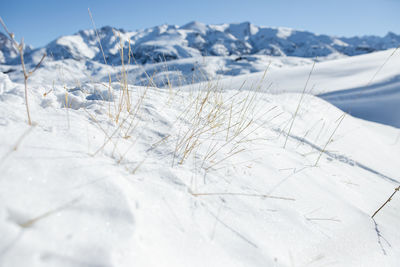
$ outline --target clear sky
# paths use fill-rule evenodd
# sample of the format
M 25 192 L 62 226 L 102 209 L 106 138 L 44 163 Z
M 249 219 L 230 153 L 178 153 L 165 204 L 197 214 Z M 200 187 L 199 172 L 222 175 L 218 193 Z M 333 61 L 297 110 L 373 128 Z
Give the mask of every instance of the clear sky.
M 390 31 L 400 34 L 400 0 L 224 0 L 169 0 L 165 1 L 157 0 L 136 0 L 130 1 L 114 0 L 0 0 L 0 15 L 7 24 L 9 29 L 15 33 L 18 39 L 24 35 L 25 42 L 36 47 L 44 45 L 62 35 L 72 34 L 81 29 L 92 28 L 87 9 L 91 9 L 97 27 L 108 25 L 129 30 L 141 29 L 166 23 L 171 24 L 182 25 L 194 20 L 206 23 L 216 24 L 221 23 L 249 21 L 253 24 L 267 26 L 282 26 L 339 36 L 347 36 L 373 34 L 382 36 Z

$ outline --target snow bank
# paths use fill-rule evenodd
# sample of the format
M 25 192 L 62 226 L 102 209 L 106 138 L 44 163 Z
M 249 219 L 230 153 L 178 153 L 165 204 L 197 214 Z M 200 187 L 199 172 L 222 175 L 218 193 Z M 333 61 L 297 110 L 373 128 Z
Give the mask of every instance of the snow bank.
M 254 99 L 257 105 L 244 112 L 227 116 L 234 118 L 243 116 L 258 119 L 232 143 L 227 143 L 211 162 L 202 160 L 214 146 L 224 145 L 233 132 L 211 130 L 199 140 L 199 145 L 181 165 L 176 162 L 183 156 L 176 153 L 177 141 L 181 140 L 185 129 L 191 129 L 197 105 L 191 105 L 200 91 L 183 91 L 129 86 L 133 112 L 122 111 L 118 123 L 114 117 L 122 92 L 119 84 L 112 84 L 112 99 L 107 84 L 89 83 L 66 90 L 64 86 L 32 82 L 30 86 L 31 114 L 36 126 L 27 127 L 22 85 L 9 82 L 7 75 L 1 75 L 0 110 L 0 266 L 291 266 L 335 264 L 341 266 L 397 266 L 400 255 L 400 234 L 397 227 L 400 220 L 400 201 L 397 197 L 376 216 L 376 222 L 369 218 L 399 183 L 399 166 L 396 161 L 400 156 L 398 129 L 346 116 L 335 135 L 330 138 L 343 112 L 317 97 L 306 95 L 292 129 L 287 148 L 283 148 L 285 136 L 299 99 L 299 94 L 272 95 L 262 90 Z M 221 114 L 229 114 L 232 99 L 249 99 L 249 91 L 221 90 L 205 107 L 220 107 Z M 318 166 L 312 167 L 328 141 Z M 230 123 L 227 119 L 220 122 L 220 130 Z M 237 147 L 244 150 L 226 159 Z

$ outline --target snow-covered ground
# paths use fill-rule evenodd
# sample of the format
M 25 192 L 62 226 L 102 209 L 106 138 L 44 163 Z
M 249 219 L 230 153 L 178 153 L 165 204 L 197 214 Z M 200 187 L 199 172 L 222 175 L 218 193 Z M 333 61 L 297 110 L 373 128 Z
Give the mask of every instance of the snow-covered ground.
M 276 57 L 261 55 L 242 57 L 239 61 L 236 56 L 218 57 L 214 56 L 196 57 L 151 64 L 142 65 L 136 64 L 128 64 L 124 66 L 128 75 L 129 84 L 145 86 L 149 85 L 149 78 L 151 78 L 151 84 L 160 87 L 178 86 L 212 80 L 252 73 L 264 72 L 270 64 L 270 69 L 279 69 L 284 67 L 308 65 L 312 63 L 311 59 L 296 57 Z M 49 81 L 60 83 L 70 86 L 76 86 L 77 83 L 98 81 L 109 82 L 109 74 L 113 81 L 121 79 L 121 66 L 111 66 L 93 61 L 79 61 L 72 59 L 56 61 L 45 61 L 42 67 L 38 70 L 39 74 L 31 77 L 31 80 L 36 83 L 49 83 Z M 12 80 L 16 82 L 23 83 L 23 76 L 19 65 L 0 65 L 0 71 L 7 73 Z
M 399 103 L 400 95 L 400 49 L 391 49 L 369 54 L 326 61 L 315 63 L 314 69 L 309 61 L 302 64 L 283 65 L 279 67 L 274 66 L 272 60 L 270 68 L 266 67 L 266 71 L 223 78 L 213 82 L 223 88 L 234 90 L 253 90 L 259 87 L 268 88 L 268 92 L 275 94 L 280 94 L 284 92 L 293 92 L 317 95 L 356 117 L 393 126 L 400 128 L 400 107 Z M 183 89 L 192 88 L 194 85 L 188 85 Z M 307 88 L 304 87 L 309 77 Z M 201 83 L 200 87 L 205 85 Z
M 29 84 L 30 108 L 34 126 L 28 127 L 24 102 L 24 89 L 17 71 L 6 74 L 0 74 L 0 266 L 328 266 L 398 266 L 400 255 L 400 196 L 396 195 L 372 220 L 371 216 L 399 184 L 400 132 L 398 128 L 343 115 L 343 111 L 313 94 L 320 95 L 341 108 L 354 107 L 379 121 L 398 110 L 399 81 L 399 55 L 395 54 L 374 78 L 376 72 L 394 50 L 388 50 L 371 54 L 317 63 L 308 83 L 305 96 L 301 94 L 312 66 L 310 59 L 299 59 L 291 66 L 277 64 L 291 58 L 275 59 L 268 71 L 180 87 L 162 88 L 127 85 L 123 83 L 100 83 L 113 69 L 116 76 L 121 67 L 104 67 L 100 62 L 90 68 L 99 72 L 90 82 L 82 71 L 82 62 L 66 61 L 58 68 L 50 62 L 34 74 Z M 211 67 L 225 59 L 207 57 L 204 69 L 216 73 Z M 370 106 L 380 100 L 378 95 L 387 102 L 386 109 Z M 399 121 L 393 113 L 386 123 L 397 127 Z

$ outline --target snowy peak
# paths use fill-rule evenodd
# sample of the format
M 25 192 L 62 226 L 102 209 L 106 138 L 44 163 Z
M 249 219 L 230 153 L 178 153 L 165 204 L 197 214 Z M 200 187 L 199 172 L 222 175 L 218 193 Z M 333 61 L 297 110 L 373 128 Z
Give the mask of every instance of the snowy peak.
M 332 55 L 340 55 L 353 56 L 396 47 L 400 45 L 400 35 L 390 32 L 385 37 L 370 36 L 343 38 L 315 34 L 310 32 L 281 27 L 275 28 L 271 27 L 255 26 L 249 22 L 213 25 L 208 25 L 194 21 L 182 26 L 170 25 L 166 24 L 142 30 L 128 31 L 107 26 L 98 29 L 98 36 L 94 30 L 83 30 L 73 35 L 63 36 L 51 42 L 44 48 L 27 53 L 26 58 L 31 59 L 39 58 L 38 53 L 43 53 L 43 49 L 55 60 L 72 58 L 78 60 L 92 60 L 103 63 L 105 58 L 108 64 L 118 65 L 122 64 L 121 55 L 126 63 L 130 58 L 141 64 L 208 55 L 215 56 L 237 56 L 259 54 L 277 56 L 293 56 L 309 58 L 316 57 L 326 57 Z M 0 36 L 1 62 L 11 64 L 14 56 L 5 44 L 4 36 Z M 99 38 L 104 52 L 104 57 L 99 45 L 98 40 Z
M 8 35 L 4 34 L 5 33 L 0 32 L 0 64 L 9 64 L 18 63 L 19 61 L 18 53 L 16 48 L 14 47 L 13 42 L 9 39 Z M 28 54 L 32 53 L 32 46 L 24 44 L 24 49 L 26 54 Z
M 7 36 L 1 32 L 0 33 L 0 64 L 3 64 L 10 61 L 17 56 L 17 52 L 16 51 L 13 47 L 11 40 L 9 40 L 8 36 Z
M 189 22 L 189 23 L 182 26 L 180 28 L 184 30 L 192 30 L 199 33 L 204 34 L 206 33 L 208 29 L 207 25 L 206 25 L 203 23 L 195 21 L 191 21 L 193 22 Z

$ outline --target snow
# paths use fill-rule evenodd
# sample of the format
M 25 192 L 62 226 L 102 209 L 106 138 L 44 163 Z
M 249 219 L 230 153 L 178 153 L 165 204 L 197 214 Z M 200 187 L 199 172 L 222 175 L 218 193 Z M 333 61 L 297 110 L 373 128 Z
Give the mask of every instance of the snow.
M 352 89 L 343 91 L 338 91 L 321 95 L 321 97 L 345 111 L 350 113 L 354 116 L 385 124 L 394 126 L 400 129 L 400 110 L 398 104 L 400 100 L 400 81 L 399 83 L 400 76 L 396 76 L 389 80 L 372 85 Z
M 74 55 L 79 55 L 83 56 L 87 58 L 92 58 L 95 56 L 95 52 L 89 49 L 89 48 L 85 42 L 83 42 L 83 38 L 80 36 L 66 36 L 60 38 L 56 40 L 56 46 L 71 46 L 67 49 L 69 50 L 68 52 Z
M 397 266 L 400 255 L 400 196 L 396 195 L 372 220 L 371 216 L 399 184 L 400 135 L 398 113 L 400 63 L 398 51 L 392 49 L 363 55 L 317 62 L 304 96 L 301 95 L 313 62 L 306 58 L 253 55 L 237 60 L 237 56 L 187 57 L 160 63 L 126 66 L 128 88 L 121 87 L 121 66 L 108 66 L 92 59 L 49 60 L 28 81 L 31 114 L 34 124 L 28 127 L 24 102 L 24 87 L 18 65 L 1 65 L 0 82 L 0 266 L 317 266 Z M 189 31 L 228 30 L 257 32 L 248 24 L 209 26 L 194 22 L 183 27 Z M 165 25 L 148 31 L 157 34 L 178 31 L 182 28 Z M 185 86 L 177 86 L 182 78 L 189 79 L 197 71 L 205 77 Z M 302 100 L 285 147 L 284 142 L 300 99 Z M 170 74 L 174 85 L 158 88 Z M 131 109 L 127 112 L 126 90 L 130 93 Z M 103 28 L 102 32 L 112 39 L 112 28 Z M 361 118 L 346 115 L 342 121 L 343 112 L 337 106 Z M 139 38 L 134 34 L 120 31 L 126 38 Z M 104 44 L 107 49 L 116 48 L 111 41 Z M 288 39 L 296 33 L 285 30 Z M 197 138 L 184 141 L 191 134 Z M 88 52 L 85 57 L 97 58 Z M 110 73 L 113 83 L 107 82 Z
M 161 50 L 166 61 L 190 57 L 207 56 L 225 56 L 233 55 L 240 56 L 261 54 L 265 55 L 313 58 L 328 58 L 335 55 L 346 56 L 358 55 L 395 48 L 400 45 L 400 36 L 390 32 L 384 37 L 372 36 L 355 37 L 347 38 L 315 34 L 310 32 L 281 27 L 256 26 L 248 22 L 213 25 L 208 25 L 198 22 L 192 22 L 182 26 L 170 25 L 165 24 L 151 28 L 134 31 L 128 31 L 107 26 L 98 30 L 99 39 L 103 47 L 108 63 L 114 65 L 122 65 L 119 52 L 121 48 L 121 40 L 125 55 L 125 62 L 128 58 L 129 44 L 133 55 L 138 63 L 145 64 L 160 62 L 165 60 L 160 55 Z M 99 48 L 97 35 L 94 30 L 84 30 L 72 35 L 59 37 L 44 47 L 48 54 L 53 60 L 68 59 L 93 60 L 99 63 L 104 63 L 103 55 Z M 0 49 L 3 53 L 0 58 L 2 64 L 18 64 L 18 57 L 6 40 L 3 35 L 0 35 Z M 43 48 L 28 49 L 25 56 L 28 62 L 40 53 Z M 153 54 L 147 47 L 154 47 L 158 49 Z M 183 54 L 176 51 L 187 51 Z
M 398 103 L 400 96 L 400 86 L 399 82 L 400 74 L 400 50 L 391 49 L 365 55 L 343 58 L 315 63 L 315 67 L 311 75 L 306 93 L 319 96 L 340 108 L 359 118 L 386 124 L 400 128 L 400 109 Z M 257 72 L 220 79 L 215 83 L 224 88 L 235 89 L 252 90 L 258 87 L 269 88 L 269 93 L 280 94 L 284 92 L 294 92 L 301 93 L 304 89 L 307 79 L 312 68 L 310 63 L 289 67 L 285 64 L 282 68 L 272 66 L 267 72 Z M 193 86 L 188 85 L 183 87 L 183 91 Z

